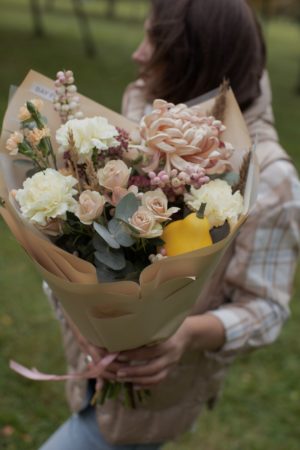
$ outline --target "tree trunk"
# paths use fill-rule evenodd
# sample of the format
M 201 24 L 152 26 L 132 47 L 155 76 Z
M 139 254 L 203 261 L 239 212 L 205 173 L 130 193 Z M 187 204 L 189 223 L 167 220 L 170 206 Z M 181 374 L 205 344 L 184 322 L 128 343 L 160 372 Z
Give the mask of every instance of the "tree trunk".
M 82 0 L 72 0 L 73 4 L 74 11 L 78 21 L 86 53 L 89 57 L 94 57 L 96 54 L 96 48 L 90 29 L 89 25 L 88 18 L 83 7 Z
M 109 19 L 113 19 L 115 18 L 116 0 L 107 0 L 107 16 Z
M 44 36 L 45 34 L 42 19 L 42 14 L 39 2 L 39 0 L 30 0 L 30 6 L 33 20 L 34 30 L 34 34 L 38 37 Z

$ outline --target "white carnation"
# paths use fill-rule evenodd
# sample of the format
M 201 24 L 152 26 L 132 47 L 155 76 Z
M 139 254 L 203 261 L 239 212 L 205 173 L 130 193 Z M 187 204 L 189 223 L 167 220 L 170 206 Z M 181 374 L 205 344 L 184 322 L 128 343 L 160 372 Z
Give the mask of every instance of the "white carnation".
M 205 214 L 209 222 L 211 227 L 215 227 L 222 226 L 227 219 L 231 228 L 236 224 L 239 216 L 243 210 L 243 198 L 239 191 L 232 194 L 231 186 L 225 181 L 220 179 L 216 179 L 202 186 L 199 190 L 192 187 L 190 193 L 185 195 L 185 203 L 194 210 L 199 210 L 202 203 L 206 203 Z
M 68 150 L 70 134 L 72 134 L 76 149 L 82 163 L 87 158 L 91 157 L 94 148 L 101 150 L 106 150 L 110 147 L 118 146 L 119 142 L 114 138 L 119 135 L 116 128 L 108 123 L 107 119 L 103 117 L 92 117 L 94 118 L 76 119 L 69 120 L 56 131 L 56 139 L 62 151 Z
M 78 193 L 76 189 L 73 189 L 77 182 L 75 178 L 71 176 L 65 176 L 53 169 L 48 168 L 45 171 L 36 173 L 33 177 L 26 179 L 23 185 L 23 189 L 18 190 L 15 197 L 20 206 L 23 216 L 33 223 L 43 226 L 47 225 L 49 220 L 57 218 L 66 219 L 66 211 L 75 212 L 77 205 L 77 201 L 72 197 Z

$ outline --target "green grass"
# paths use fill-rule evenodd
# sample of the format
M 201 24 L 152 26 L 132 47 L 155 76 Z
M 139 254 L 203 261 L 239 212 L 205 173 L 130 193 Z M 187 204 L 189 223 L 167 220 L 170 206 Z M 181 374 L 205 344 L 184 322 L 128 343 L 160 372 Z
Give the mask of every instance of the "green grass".
M 64 386 L 59 383 L 41 383 L 28 381 L 12 373 L 7 366 L 10 358 L 25 364 L 35 366 L 42 370 L 59 373 L 65 370 L 64 361 L 58 325 L 41 290 L 41 280 L 27 257 L 0 221 L 0 343 L 1 347 L 0 366 L 0 447 L 9 450 L 28 450 L 37 448 L 44 440 L 69 414 L 64 398 Z M 292 306 L 292 317 L 275 345 L 240 359 L 231 370 L 220 403 L 214 412 L 206 412 L 198 422 L 194 432 L 182 438 L 179 443 L 167 445 L 168 450 L 188 450 L 201 448 L 212 450 L 298 450 L 300 439 L 299 423 L 300 409 L 299 374 L 300 370 L 298 328 L 300 316 L 300 307 L 296 300 L 300 295 L 299 269 Z M 19 84 L 29 69 L 33 68 L 51 77 L 62 67 L 74 69 L 80 92 L 118 111 L 122 92 L 129 81 L 133 79 L 135 70 L 130 61 L 130 55 L 142 36 L 142 24 L 127 21 L 113 22 L 103 18 L 101 8 L 97 9 L 97 2 L 86 2 L 90 13 L 98 15 L 91 20 L 91 28 L 98 51 L 97 57 L 93 60 L 85 57 L 76 21 L 70 13 L 70 2 L 64 0 L 57 3 L 57 13 L 48 14 L 45 18 L 46 37 L 40 40 L 32 36 L 31 21 L 26 0 L 1 0 L 0 31 L 0 118 L 5 110 L 9 84 Z M 274 105 L 278 129 L 282 142 L 300 169 L 300 156 L 298 149 L 300 138 L 300 97 L 294 94 L 299 69 L 300 55 L 297 45 L 298 31 L 295 25 L 281 21 L 270 23 L 266 30 L 269 46 L 269 64 L 274 96 Z M 132 7 L 123 0 L 120 15 L 130 14 Z M 142 17 L 145 10 L 143 6 L 136 16 Z M 3 436 L 3 429 L 7 431 L 7 436 Z

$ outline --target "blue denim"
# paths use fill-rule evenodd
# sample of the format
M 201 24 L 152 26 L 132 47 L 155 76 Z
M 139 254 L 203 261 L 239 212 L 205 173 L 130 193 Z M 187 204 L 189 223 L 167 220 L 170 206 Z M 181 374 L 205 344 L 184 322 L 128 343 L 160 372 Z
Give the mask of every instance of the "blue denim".
M 161 449 L 161 444 L 149 444 L 111 445 L 105 441 L 100 432 L 96 419 L 95 409 L 90 406 L 78 414 L 75 414 L 60 427 L 47 441 L 39 450 L 157 450 Z

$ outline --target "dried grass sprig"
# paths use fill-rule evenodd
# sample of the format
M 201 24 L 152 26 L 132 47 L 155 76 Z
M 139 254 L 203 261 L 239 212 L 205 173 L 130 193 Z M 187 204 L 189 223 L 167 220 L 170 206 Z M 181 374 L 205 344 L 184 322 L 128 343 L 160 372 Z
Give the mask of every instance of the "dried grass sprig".
M 97 174 L 92 161 L 88 159 L 87 159 L 85 163 L 86 167 L 85 168 L 85 173 L 87 181 L 84 185 L 84 189 L 86 189 L 94 191 L 99 191 L 99 182 L 97 176 Z
M 228 80 L 224 80 L 219 89 L 219 93 L 215 100 L 215 102 L 210 114 L 216 118 L 216 119 L 222 121 L 223 123 L 225 116 L 225 112 L 227 104 L 227 99 L 226 95 L 229 88 L 229 82 Z
M 78 168 L 78 163 L 79 161 L 78 154 L 75 147 L 75 143 L 73 135 L 73 134 L 70 130 L 68 139 L 69 145 L 69 150 L 68 148 L 69 154 L 69 160 L 71 164 L 71 168 L 74 173 L 74 177 L 78 180 L 78 188 L 80 194 L 83 190 L 83 188 L 81 179 Z
M 240 191 L 241 195 L 244 195 L 246 184 L 248 173 L 250 163 L 252 154 L 250 150 L 244 157 L 240 168 L 239 179 L 239 180 L 232 188 L 233 193 Z

